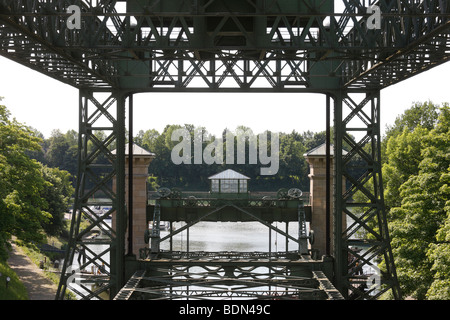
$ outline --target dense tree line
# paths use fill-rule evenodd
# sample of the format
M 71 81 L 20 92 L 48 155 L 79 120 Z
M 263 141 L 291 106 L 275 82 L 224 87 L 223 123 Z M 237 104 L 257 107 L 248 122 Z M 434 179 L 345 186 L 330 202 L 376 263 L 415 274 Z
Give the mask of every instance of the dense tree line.
M 66 210 L 73 190 L 70 180 L 70 175 L 67 171 L 49 167 L 33 158 L 32 153 L 40 153 L 42 141 L 33 130 L 11 118 L 11 114 L 5 106 L 0 105 L 0 235 L 0 259 L 6 259 L 8 242 L 13 234 L 20 239 L 29 242 L 39 242 L 43 240 L 46 234 L 59 234 L 63 228 L 63 221 L 62 216 Z
M 195 130 L 202 130 L 205 136 L 210 136 L 206 128 L 198 128 L 191 125 L 167 125 L 162 132 L 152 129 L 139 131 L 133 139 L 134 143 L 147 150 L 157 154 L 149 168 L 149 185 L 152 190 L 161 187 L 177 187 L 185 190 L 196 191 L 208 190 L 209 186 L 208 177 L 221 171 L 230 168 L 250 177 L 252 190 L 277 190 L 281 188 L 296 187 L 305 191 L 309 190 L 308 166 L 302 154 L 325 142 L 325 132 L 314 133 L 310 131 L 299 133 L 295 131 L 288 133 L 279 133 L 279 170 L 275 176 L 261 176 L 259 168 L 268 166 L 259 162 L 255 165 L 249 163 L 249 143 L 247 137 L 246 144 L 246 164 L 237 164 L 236 153 L 234 164 L 227 164 L 225 160 L 223 164 L 199 165 L 175 165 L 171 158 L 172 149 L 180 142 L 172 140 L 172 132 L 177 129 L 183 128 L 190 132 L 193 139 Z M 77 163 L 78 133 L 72 130 L 64 133 L 58 130 L 53 130 L 49 139 L 44 139 L 41 133 L 36 131 L 36 135 L 42 137 L 41 150 L 29 152 L 33 158 L 50 167 L 56 167 L 70 173 L 74 184 L 77 173 Z M 102 131 L 94 133 L 101 142 L 104 137 Z M 206 148 L 210 141 L 202 140 L 202 150 Z M 235 130 L 251 132 L 250 128 L 240 127 Z M 226 150 L 226 137 L 223 135 L 224 153 Z M 97 161 L 107 161 L 105 158 Z M 270 131 L 266 135 L 270 138 Z M 269 154 L 271 153 L 269 140 Z M 116 148 L 112 144 L 109 148 Z
M 227 169 L 233 169 L 251 178 L 250 189 L 254 191 L 276 191 L 280 188 L 296 187 L 305 190 L 309 190 L 308 166 L 303 154 L 325 142 L 325 132 L 318 133 L 306 132 L 301 134 L 295 131 L 288 133 L 279 133 L 279 153 L 276 157 L 279 161 L 279 169 L 276 175 L 261 175 L 260 168 L 269 166 L 262 164 L 259 158 L 257 164 L 252 164 L 249 160 L 249 139 L 245 135 L 245 164 L 238 164 L 236 148 L 240 132 L 252 133 L 250 129 L 245 127 L 238 127 L 234 132 L 225 129 L 220 141 L 224 155 L 223 164 L 195 165 L 194 159 L 188 164 L 174 164 L 171 159 L 172 151 L 180 141 L 172 141 L 172 134 L 174 130 L 182 128 L 188 130 L 194 142 L 196 130 L 202 130 L 204 136 L 208 136 L 208 131 L 204 128 L 196 128 L 191 125 L 180 126 L 174 125 L 168 125 L 161 133 L 153 129 L 139 132 L 134 140 L 140 146 L 156 154 L 156 157 L 150 165 L 149 173 L 151 177 L 151 187 L 155 189 L 162 186 L 169 187 L 176 187 L 187 190 L 208 190 L 209 186 L 208 177 Z M 227 145 L 226 131 L 233 133 L 235 141 L 231 145 L 235 147 L 234 160 L 231 164 L 225 160 L 225 156 Z M 206 150 L 207 147 L 215 137 L 208 141 L 202 139 L 202 150 Z M 272 153 L 270 139 L 268 145 L 268 154 Z M 271 137 L 271 132 L 263 132 L 264 136 Z M 194 148 L 192 144 L 191 157 L 194 158 Z

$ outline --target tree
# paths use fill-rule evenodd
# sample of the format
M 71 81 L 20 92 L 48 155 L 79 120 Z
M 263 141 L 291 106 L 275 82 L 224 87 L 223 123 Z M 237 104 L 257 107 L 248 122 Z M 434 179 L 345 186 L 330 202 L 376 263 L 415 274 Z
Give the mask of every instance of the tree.
M 46 165 L 53 168 L 58 168 L 69 172 L 73 176 L 75 176 L 77 172 L 77 163 L 78 141 L 78 135 L 76 131 L 70 130 L 64 134 L 59 130 L 53 130 L 49 139 L 43 139 L 42 146 L 45 151 L 45 154 L 44 158 L 39 157 L 39 154 L 33 153 L 32 157 Z
M 430 244 L 427 254 L 428 261 L 432 261 L 431 271 L 433 274 L 433 282 L 427 292 L 427 298 L 430 299 L 450 300 L 450 156 L 449 152 L 450 148 L 450 112 L 448 105 L 442 109 L 439 118 L 437 128 L 430 133 L 429 140 L 430 147 L 424 151 L 425 160 L 421 162 L 421 175 L 426 176 L 433 184 L 432 190 L 434 195 L 433 199 L 436 213 L 440 219 L 436 223 L 437 230 L 434 242 Z
M 308 165 L 303 155 L 308 151 L 302 141 L 302 137 L 296 132 L 294 131 L 290 134 L 283 134 L 280 138 L 280 160 L 279 179 L 284 180 L 284 182 L 279 182 L 281 188 L 297 187 L 303 190 L 309 190 L 309 182 L 307 178 L 308 174 Z M 286 184 L 283 186 L 280 184 Z
M 40 144 L 41 140 L 35 136 L 31 129 L 19 123 L 14 119 L 10 120 L 10 114 L 5 106 L 0 106 L 0 223 L 0 255 L 5 256 L 5 247 L 12 234 L 16 235 L 20 239 L 28 241 L 40 241 L 43 237 L 41 224 L 48 221 L 50 215 L 40 208 L 45 207 L 45 202 L 40 195 L 40 191 L 44 188 L 45 181 L 42 176 L 39 163 L 26 154 L 30 151 L 36 151 L 41 148 Z
M 60 130 L 53 130 L 50 139 L 49 138 L 50 143 L 49 148 L 46 153 L 46 159 L 50 167 L 64 167 L 64 161 L 65 155 L 70 146 L 65 137 Z
M 450 285 L 448 278 L 450 267 L 445 262 L 450 261 L 449 234 L 449 207 L 450 133 L 449 129 L 450 117 L 449 106 L 446 104 L 439 109 L 439 115 L 435 126 L 430 130 L 419 125 L 411 133 L 405 128 L 401 134 L 396 137 L 392 137 L 388 143 L 389 159 L 386 166 L 390 166 L 394 169 L 386 172 L 388 176 L 396 175 L 395 183 L 398 187 L 398 200 L 393 202 L 395 206 L 390 211 L 391 221 L 390 225 L 393 251 L 396 262 L 399 281 L 405 294 L 410 295 L 418 299 L 450 299 Z M 394 183 L 390 189 L 385 192 L 392 192 Z M 398 147 L 392 149 L 393 144 Z M 395 143 L 391 143 L 392 138 Z
M 57 168 L 52 168 L 42 165 L 41 168 L 42 175 L 46 182 L 42 191 L 41 192 L 41 197 L 46 200 L 47 205 L 46 210 L 52 215 L 48 222 L 43 222 L 43 227 L 47 234 L 56 236 L 61 234 L 63 231 L 65 226 L 64 221 L 64 213 L 68 211 L 69 203 L 74 191 L 71 181 L 71 175 L 66 171 L 64 171 Z
M 156 139 L 161 135 L 158 131 L 154 129 L 152 129 L 145 131 L 141 130 L 136 137 L 135 136 L 134 142 L 143 148 L 149 151 L 153 152 L 153 151 L 155 147 Z
M 401 115 L 396 118 L 393 125 L 388 125 L 386 128 L 386 132 L 381 145 L 382 159 L 384 163 L 388 157 L 389 153 L 387 150 L 387 143 L 391 137 L 395 137 L 405 132 L 412 132 L 418 127 L 429 130 L 433 129 L 437 122 L 439 113 L 439 105 L 429 101 L 424 103 L 416 102 Z
M 400 206 L 401 202 L 400 190 L 400 186 L 408 180 L 412 176 L 418 174 L 419 170 L 419 164 L 423 158 L 421 152 L 424 147 L 425 140 L 423 138 L 429 133 L 428 129 L 418 126 L 412 132 L 405 128 L 400 134 L 391 137 L 387 143 L 386 154 L 387 161 L 383 166 L 383 172 L 385 191 L 385 197 L 386 205 L 390 207 Z
M 387 126 L 386 133 L 386 140 L 401 133 L 405 130 L 409 131 L 413 131 L 417 127 L 421 127 L 430 130 L 434 128 L 438 120 L 439 114 L 439 105 L 434 104 L 430 101 L 424 103 L 416 102 L 407 110 L 403 114 L 396 118 L 395 123 L 391 126 Z

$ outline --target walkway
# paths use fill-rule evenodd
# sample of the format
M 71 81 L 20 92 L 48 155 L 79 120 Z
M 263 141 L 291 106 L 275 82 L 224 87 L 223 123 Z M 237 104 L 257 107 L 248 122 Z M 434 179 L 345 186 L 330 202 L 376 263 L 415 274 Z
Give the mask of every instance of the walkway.
M 14 270 L 26 288 L 29 296 L 29 300 L 54 300 L 56 295 L 57 286 L 47 278 L 45 276 L 42 270 L 32 262 L 30 258 L 24 254 L 20 247 L 12 243 L 13 250 L 10 252 L 10 256 L 7 262 L 10 268 Z

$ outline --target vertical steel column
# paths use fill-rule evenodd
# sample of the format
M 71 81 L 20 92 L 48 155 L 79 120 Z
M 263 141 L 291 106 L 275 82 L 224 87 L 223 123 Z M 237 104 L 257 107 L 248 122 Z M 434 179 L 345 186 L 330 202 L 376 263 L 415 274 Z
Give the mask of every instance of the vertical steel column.
M 329 256 L 331 255 L 331 194 L 331 160 L 331 131 L 330 126 L 331 102 L 331 98 L 328 93 L 326 96 L 326 255 Z
M 65 298 L 66 290 L 69 285 L 69 278 L 73 272 L 76 272 L 72 265 L 76 251 L 80 254 L 80 246 L 76 243 L 78 242 L 79 226 L 81 222 L 81 212 L 85 183 L 85 172 L 83 162 L 87 157 L 87 148 L 84 147 L 87 145 L 87 136 L 81 133 L 87 122 L 86 98 L 81 90 L 79 92 L 79 127 L 78 150 L 78 172 L 75 193 L 75 197 L 72 215 L 71 219 L 70 236 L 68 247 L 66 251 L 64 262 L 62 268 L 61 276 L 56 295 L 56 299 L 62 300 Z M 79 269 L 81 272 L 81 265 Z
M 117 105 L 117 120 L 115 124 L 116 138 L 116 143 L 117 147 L 116 152 L 116 206 L 116 231 L 115 264 L 116 268 L 114 274 L 116 278 L 113 281 L 114 285 L 111 296 L 113 297 L 118 293 L 125 283 L 125 259 L 125 235 L 127 227 L 126 192 L 125 185 L 126 185 L 125 172 L 126 163 L 125 159 L 126 155 L 125 148 L 126 135 L 125 124 L 126 95 L 122 92 L 116 93 Z
M 125 197 L 125 108 L 126 94 L 121 92 L 112 92 L 90 89 L 80 90 L 79 121 L 78 170 L 76 189 L 69 240 L 56 298 L 64 300 L 67 288 L 76 294 L 79 299 L 107 299 L 112 297 L 124 286 L 124 261 L 126 218 Z M 93 274 L 90 279 L 86 279 L 84 270 L 89 271 L 93 269 L 101 270 L 101 275 Z M 93 209 L 97 206 L 110 207 L 106 212 L 98 212 Z M 106 220 L 115 217 L 116 228 Z M 100 231 L 100 237 L 91 237 L 92 233 Z M 96 286 L 98 282 L 97 278 L 101 277 L 100 286 Z M 75 260 L 77 253 L 79 258 Z
M 128 252 L 127 256 L 133 256 L 133 196 L 133 175 L 134 177 L 133 166 L 134 156 L 133 151 L 134 143 L 133 138 L 134 132 L 133 134 L 134 103 L 133 94 L 130 94 L 129 99 L 129 142 L 128 159 L 129 163 L 128 172 Z
M 288 252 L 289 240 L 287 236 L 285 236 L 285 250 L 287 254 Z M 290 222 L 286 221 L 285 231 L 286 235 L 289 234 L 289 223 Z
M 269 229 L 269 247 L 268 245 L 269 249 L 269 259 L 270 259 L 272 251 L 272 230 L 271 228 L 267 228 Z
M 334 110 L 335 122 L 335 183 L 334 240 L 335 272 L 335 285 L 344 297 L 351 299 L 375 299 L 385 292 L 390 291 L 395 299 L 401 298 L 391 249 L 383 195 L 381 164 L 380 133 L 380 91 L 358 92 L 340 92 L 335 93 L 335 106 Z M 371 278 L 375 284 L 365 287 L 364 277 L 360 277 L 364 266 L 370 267 L 374 272 Z M 381 258 L 385 261 L 385 267 L 381 271 L 378 263 Z
M 346 265 L 347 259 L 344 255 L 342 246 L 344 245 L 342 239 L 342 222 L 343 202 L 342 193 L 343 195 L 342 184 L 337 182 L 342 180 L 343 175 L 342 170 L 343 166 L 342 161 L 342 150 L 343 134 L 345 131 L 342 127 L 342 93 L 338 92 L 335 97 L 334 106 L 334 126 L 335 130 L 334 135 L 334 195 L 333 229 L 334 233 L 333 246 L 333 250 L 335 261 L 335 286 L 343 295 L 345 285 L 343 276 Z

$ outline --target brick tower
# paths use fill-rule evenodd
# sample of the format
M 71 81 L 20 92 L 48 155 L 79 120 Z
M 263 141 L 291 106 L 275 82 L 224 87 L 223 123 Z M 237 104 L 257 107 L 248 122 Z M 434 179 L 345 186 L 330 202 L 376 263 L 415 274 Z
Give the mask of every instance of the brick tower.
M 146 216 L 147 198 L 147 189 L 148 167 L 156 155 L 136 145 L 133 145 L 133 201 L 132 205 L 133 211 L 133 223 L 132 227 L 133 241 L 133 254 L 139 257 L 139 249 L 146 247 L 144 234 L 147 228 L 148 228 Z M 128 208 L 129 170 L 129 147 L 127 143 L 126 148 L 126 165 L 125 176 L 126 174 L 125 186 L 127 206 Z M 115 231 L 115 217 L 113 214 L 112 223 L 112 227 Z M 126 246 L 128 246 L 128 230 L 126 236 Z M 112 185 L 115 186 L 115 180 Z
M 319 255 L 326 255 L 326 144 L 323 144 L 304 154 L 310 168 L 310 172 L 308 176 L 310 179 L 310 199 L 312 215 L 312 219 L 310 227 L 314 232 L 315 241 L 311 248 L 319 250 Z M 333 212 L 334 208 L 333 203 L 333 193 L 330 196 L 330 226 L 331 252 L 333 252 L 333 223 L 334 217 Z M 331 169 L 330 180 L 331 190 L 334 190 L 334 177 L 333 173 L 334 161 L 334 157 L 333 146 L 330 147 L 331 165 Z M 346 226 L 345 221 L 343 221 L 343 225 Z M 342 154 L 346 154 L 344 150 Z

